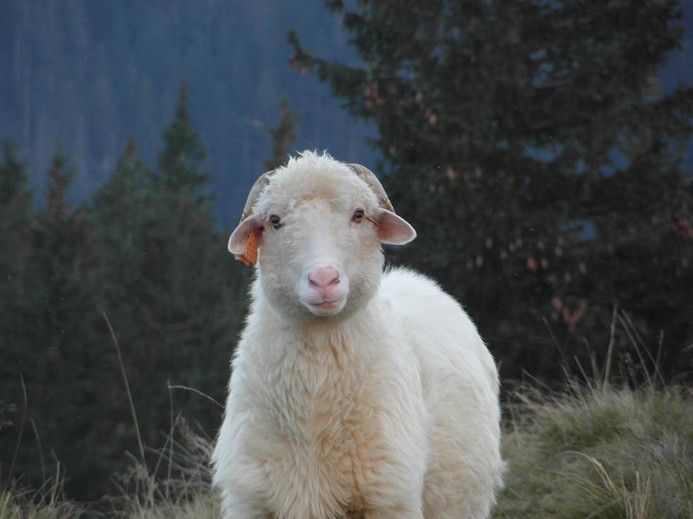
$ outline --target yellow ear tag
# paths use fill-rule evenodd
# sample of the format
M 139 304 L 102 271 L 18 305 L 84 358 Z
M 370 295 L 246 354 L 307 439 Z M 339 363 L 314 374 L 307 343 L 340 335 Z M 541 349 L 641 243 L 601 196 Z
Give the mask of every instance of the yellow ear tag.
M 247 265 L 256 264 L 258 256 L 257 247 L 257 238 L 260 231 L 252 231 L 248 236 L 245 243 L 244 251 L 242 255 L 237 255 L 236 259 Z

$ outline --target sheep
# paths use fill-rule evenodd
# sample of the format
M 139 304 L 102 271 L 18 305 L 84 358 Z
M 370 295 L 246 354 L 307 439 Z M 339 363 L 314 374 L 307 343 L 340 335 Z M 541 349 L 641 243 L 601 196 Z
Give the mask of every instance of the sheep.
M 427 277 L 402 267 L 385 271 L 381 244 L 402 245 L 417 236 L 411 225 L 396 214 L 376 175 L 361 165 L 341 163 L 325 153 L 303 152 L 283 166 L 260 177 L 250 192 L 241 221 L 229 239 L 228 250 L 246 263 L 255 261 L 254 241 L 259 249 L 249 313 L 233 358 L 225 415 L 212 456 L 214 485 L 221 493 L 223 518 L 309 519 L 314 518 L 486 518 L 502 483 L 503 462 L 499 451 L 499 383 L 495 363 L 475 327 L 460 305 Z

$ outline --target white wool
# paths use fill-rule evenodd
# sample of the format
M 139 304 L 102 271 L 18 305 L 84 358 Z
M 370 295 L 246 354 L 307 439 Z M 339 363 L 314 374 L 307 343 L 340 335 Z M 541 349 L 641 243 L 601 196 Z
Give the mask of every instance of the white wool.
M 384 273 L 380 243 L 386 224 L 405 225 L 379 209 L 377 196 L 348 167 L 328 156 L 305 152 L 273 176 L 253 210 L 253 218 L 263 223 L 259 267 L 251 290 L 252 306 L 233 360 L 225 416 L 213 455 L 214 483 L 221 493 L 223 517 L 294 519 L 354 517 L 375 518 L 483 518 L 488 516 L 504 470 L 499 451 L 498 371 L 475 327 L 460 305 L 428 278 L 403 268 Z M 337 310 L 317 311 L 306 301 L 307 271 L 327 265 L 339 274 L 339 285 L 324 293 L 344 299 Z M 265 224 L 272 213 L 282 217 L 282 227 L 275 230 Z M 369 219 L 355 223 L 351 213 L 362 208 Z

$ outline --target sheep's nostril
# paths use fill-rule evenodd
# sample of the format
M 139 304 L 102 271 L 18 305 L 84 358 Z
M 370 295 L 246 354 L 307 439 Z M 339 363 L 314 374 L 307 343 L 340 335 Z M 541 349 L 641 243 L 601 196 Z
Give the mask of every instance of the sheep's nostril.
M 307 278 L 310 285 L 319 289 L 325 289 L 329 287 L 340 283 L 338 271 L 333 267 L 313 267 L 308 273 Z

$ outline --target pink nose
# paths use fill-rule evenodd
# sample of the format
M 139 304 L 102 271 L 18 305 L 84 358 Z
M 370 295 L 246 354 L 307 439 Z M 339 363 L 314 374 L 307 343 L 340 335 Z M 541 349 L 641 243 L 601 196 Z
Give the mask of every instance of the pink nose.
M 325 292 L 335 285 L 339 284 L 339 273 L 334 267 L 328 266 L 324 266 L 322 267 L 314 267 L 309 270 L 307 277 L 310 285 L 315 288 L 320 292 Z

